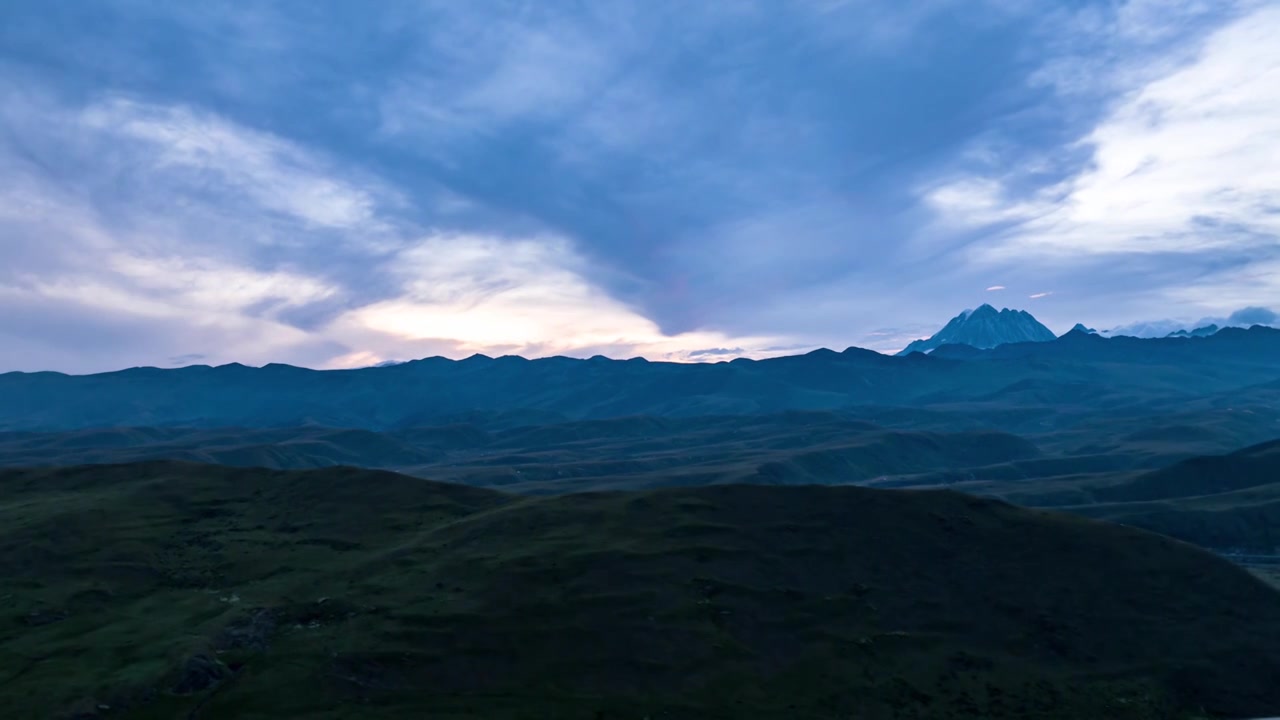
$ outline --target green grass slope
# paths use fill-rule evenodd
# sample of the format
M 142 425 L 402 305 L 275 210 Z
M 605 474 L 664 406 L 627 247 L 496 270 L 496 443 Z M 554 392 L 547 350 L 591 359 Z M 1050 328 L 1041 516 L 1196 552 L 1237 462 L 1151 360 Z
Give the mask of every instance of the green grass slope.
M 1146 501 L 1221 494 L 1280 482 L 1280 440 L 1254 446 L 1226 455 L 1197 457 L 1145 474 L 1126 483 L 1095 489 L 1094 494 L 1100 502 L 1123 502 Z
M 1239 551 L 1263 555 L 1280 555 L 1280 441 L 1272 441 L 1227 454 L 1191 458 L 1160 469 L 1142 473 L 1130 472 L 1046 479 L 1029 482 L 980 482 L 961 485 L 966 491 L 994 495 L 1021 505 L 1052 506 L 1065 511 L 1139 527 L 1220 551 Z
M 6 717 L 203 718 L 1181 718 L 1203 713 L 1231 717 L 1280 711 L 1280 595 L 1249 573 L 1191 546 L 1145 532 L 948 492 L 900 492 L 848 487 L 741 485 L 528 498 L 349 468 L 287 472 L 166 463 L 0 472 L 0 601 L 10 617 L 0 624 L 0 705 Z
M 520 427 L 491 432 L 469 425 L 414 428 L 380 433 L 309 426 L 290 428 L 122 428 L 43 433 L 0 433 L 0 466 L 29 467 L 172 460 L 279 469 L 304 469 L 342 465 L 390 469 L 428 478 L 521 492 L 546 493 L 753 481 L 769 483 L 855 482 L 885 475 L 1013 461 L 1037 457 L 1040 450 L 1022 437 L 991 431 L 938 432 L 891 430 L 831 413 L 797 412 L 758 416 L 679 418 L 635 417 Z
M 427 439 L 420 440 L 364 430 L 305 426 L 293 428 L 254 429 L 250 428 L 107 428 L 50 433 L 22 432 L 0 433 L 0 465 L 18 467 L 145 462 L 155 460 L 172 460 L 246 467 L 267 467 L 277 469 L 303 469 L 345 465 L 381 468 L 429 463 L 443 454 Z

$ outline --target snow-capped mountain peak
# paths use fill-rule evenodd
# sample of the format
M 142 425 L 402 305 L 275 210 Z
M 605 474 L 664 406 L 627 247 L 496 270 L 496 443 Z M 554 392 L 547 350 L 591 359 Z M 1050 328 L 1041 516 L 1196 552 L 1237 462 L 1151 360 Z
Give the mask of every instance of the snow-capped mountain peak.
M 1057 338 L 1054 333 L 1025 311 L 1004 308 L 998 311 L 990 304 L 984 304 L 975 309 L 964 311 L 951 320 L 938 333 L 927 339 L 914 341 L 898 354 L 905 355 L 914 352 L 927 352 L 945 344 L 962 344 L 984 349 L 1010 343 L 1051 341 Z

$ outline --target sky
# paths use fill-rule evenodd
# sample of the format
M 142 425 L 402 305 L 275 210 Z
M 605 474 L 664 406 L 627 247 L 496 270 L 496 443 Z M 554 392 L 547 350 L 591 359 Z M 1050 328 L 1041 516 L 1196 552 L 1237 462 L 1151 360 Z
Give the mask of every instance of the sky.
M 708 3 L 606 0 L 180 3 L 133 0 L 5 0 L 0 25 L 0 370 L 91 372 L 134 366 L 282 362 L 325 369 L 436 355 L 596 355 L 692 361 L 789 354 L 817 347 L 896 350 L 981 302 L 1027 310 L 1060 333 L 1075 325 L 1170 329 L 1233 316 L 1273 322 L 1280 297 L 1280 2 L 1252 0 L 725 0 Z

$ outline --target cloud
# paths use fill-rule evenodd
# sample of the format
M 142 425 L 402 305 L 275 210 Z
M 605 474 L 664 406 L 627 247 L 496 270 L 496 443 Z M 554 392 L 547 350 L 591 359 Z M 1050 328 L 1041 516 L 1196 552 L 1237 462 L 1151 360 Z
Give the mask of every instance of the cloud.
M 1015 202 L 1008 197 L 1004 187 L 999 181 L 987 178 L 964 178 L 936 184 L 922 191 L 925 202 L 952 223 L 978 227 L 1013 221 L 1023 221 L 1045 213 L 1047 209 L 1033 202 Z
M 352 296 L 343 283 L 323 271 L 325 257 L 281 255 L 280 248 L 308 241 L 330 241 L 338 230 L 367 230 L 376 238 L 380 225 L 371 215 L 375 195 L 338 181 L 315 156 L 285 141 L 182 106 L 167 108 L 112 100 L 71 107 L 50 94 L 11 82 L 0 84 L 0 94 L 6 101 L 2 119 L 8 134 L 0 143 L 0 234 L 6 238 L 0 280 L 12 312 L 44 320 L 38 325 L 15 319 L 0 324 L 0 332 L 36 339 L 43 349 L 19 365 L 26 368 L 103 369 L 198 354 L 218 360 L 267 361 L 285 356 L 312 363 L 323 362 L 341 344 L 298 327 L 292 317 Z M 92 354 L 83 352 L 88 337 L 97 337 Z M 318 198 L 330 204 L 322 208 L 302 200 Z M 345 227 L 366 216 L 369 223 Z
M 139 314 L 117 307 L 104 307 L 74 299 L 50 296 L 24 289 L 0 287 L 0 299 L 7 311 L 0 315 L 0 367 L 10 370 L 55 370 L 69 372 L 102 371 L 127 367 L 160 365 L 177 356 L 199 354 L 212 365 L 235 361 L 253 365 L 283 360 L 322 367 L 329 359 L 349 351 L 331 339 L 309 334 L 268 320 L 229 313 L 171 314 Z
M 747 352 L 739 346 L 734 348 L 709 348 L 690 351 L 686 354 L 692 358 L 705 358 L 709 357 L 726 358 L 738 357 L 743 355 Z
M 428 49 L 419 66 L 395 80 L 379 102 L 381 131 L 389 136 L 406 135 L 431 142 L 431 152 L 448 153 L 447 143 L 486 135 L 502 124 L 537 118 L 552 118 L 584 102 L 609 76 L 615 59 L 607 44 L 618 35 L 590 26 L 590 20 L 565 14 L 548 6 L 541 11 L 517 16 L 500 13 L 480 15 L 436 6 L 429 13 L 430 30 L 425 44 Z
M 1120 336 L 1151 338 L 1164 337 L 1179 330 L 1186 329 L 1188 330 L 1204 326 L 1199 324 L 1175 320 L 1157 320 L 1153 321 L 1141 321 L 1124 325 L 1118 327 L 1100 331 L 1098 334 L 1111 337 Z
M 1255 306 L 1242 308 L 1231 313 L 1225 317 L 1218 316 L 1202 317 L 1196 320 L 1191 320 L 1186 318 L 1145 321 L 1125 324 L 1102 332 L 1102 334 L 1111 336 L 1122 335 L 1138 337 L 1163 337 L 1180 330 L 1192 330 L 1209 326 L 1246 328 L 1257 325 L 1280 327 L 1280 314 L 1268 308 Z
M 1007 287 L 1000 285 L 996 285 L 985 288 L 987 292 L 1000 291 L 1005 290 Z
M 739 345 L 742 354 L 767 356 L 780 338 L 697 331 L 669 335 L 592 280 L 593 267 L 568 238 L 550 234 L 523 236 L 425 230 L 398 212 L 401 194 L 382 178 L 337 163 L 275 135 L 248 128 L 204 110 L 112 99 L 74 110 L 45 97 L 26 105 L 28 116 L 15 123 L 24 150 L 0 144 L 0 157 L 13 159 L 0 174 L 0 232 L 13 240 L 1 272 L 6 305 L 25 318 L 45 317 L 41 331 L 30 322 L 0 322 L 0 334 L 40 338 L 47 364 L 24 368 L 105 369 L 168 358 L 168 362 L 295 362 L 317 366 L 359 366 L 407 356 L 501 351 L 531 355 L 604 353 L 681 360 L 711 359 L 704 348 Z M 86 150 L 104 154 L 102 161 L 86 167 L 86 183 L 69 189 L 46 172 L 50 164 L 78 162 Z M 82 190 L 119 171 L 139 172 L 143 187 Z M 72 329 L 88 321 L 102 331 L 98 352 L 77 357 L 74 351 L 91 333 Z M 150 192 L 162 186 L 168 202 L 153 202 Z M 245 231 L 257 223 L 262 234 Z
M 1022 224 L 979 252 L 990 258 L 1033 252 L 1075 257 L 1148 251 L 1191 251 L 1229 247 L 1257 241 L 1252 233 L 1274 238 L 1280 226 L 1280 122 L 1280 85 L 1270 79 L 1280 71 L 1280 48 L 1272 40 L 1280 28 L 1280 8 L 1270 7 L 1254 12 L 1211 35 L 1193 61 L 1130 92 L 1077 144 L 1091 150 L 1091 162 L 1084 171 L 1021 201 L 1011 198 L 1005 185 L 993 178 L 964 178 L 934 190 L 927 196 L 936 206 L 938 195 L 962 199 L 940 208 L 955 212 L 959 222 L 989 224 L 1006 219 L 1019 219 Z
M 914 341 L 930 337 L 943 327 L 945 320 L 934 323 L 925 323 L 899 328 L 884 328 L 867 333 L 857 338 L 855 346 L 888 354 L 895 354 Z
M 154 317 L 192 317 L 192 313 L 209 312 L 230 316 L 269 315 L 283 308 L 308 304 L 330 296 L 337 291 L 309 277 L 281 272 L 262 272 L 202 259 L 148 258 L 119 254 L 108 259 L 107 264 L 92 274 L 65 275 L 52 280 L 32 279 L 28 286 L 34 293 L 43 297 L 77 302 L 104 310 Z
M 1100 290 L 1077 296 L 1132 308 L 1143 302 L 1134 293 L 1169 304 L 1194 304 L 1207 311 L 1236 307 L 1280 289 L 1269 276 L 1280 240 L 1280 84 L 1271 81 L 1280 71 L 1280 47 L 1272 41 L 1280 29 L 1280 7 L 1243 2 L 1226 23 L 1197 41 L 1165 43 L 1223 5 L 1184 2 L 1174 7 L 1142 1 L 1124 4 L 1114 23 L 1094 10 L 1074 20 L 1079 26 L 1097 25 L 1097 33 L 1113 44 L 1102 54 L 1109 65 L 1096 67 L 1089 78 L 1051 83 L 1063 96 L 1078 98 L 1093 92 L 1112 99 L 1103 113 L 1068 146 L 1085 161 L 1041 176 L 1028 176 L 1025 168 L 1038 162 L 1036 154 L 968 164 L 981 172 L 964 172 L 921 189 L 921 197 L 955 233 L 983 227 L 963 249 L 967 264 L 991 268 L 1036 268 L 1074 285 L 1086 284 Z M 1156 275 L 1132 273 L 1127 285 L 1099 286 L 1111 267 L 1157 266 Z M 1159 17 L 1155 24 L 1136 19 Z
M 1029 299 L 1038 299 L 1046 297 L 1053 295 L 1053 292 L 1039 292 L 1041 293 L 1036 293 L 1028 296 Z
M 314 351 L 325 346 L 332 352 L 337 343 L 331 338 L 318 337 L 280 321 L 279 314 L 288 308 L 301 306 L 336 291 L 309 277 L 280 272 L 264 272 L 205 259 L 181 258 L 147 258 L 120 253 L 106 257 L 98 268 L 66 268 L 56 274 L 24 278 L 6 288 L 5 305 L 17 316 L 0 323 L 0 332 L 38 338 L 59 355 L 68 354 L 71 364 L 60 369 L 111 368 L 110 359 L 116 356 L 124 365 L 155 364 L 159 358 L 205 356 L 221 361 L 266 362 L 286 355 L 310 362 L 324 361 Z M 38 331 L 28 323 L 44 323 Z M 84 353 L 85 346 L 95 347 L 92 353 Z
M 858 305 L 874 295 L 866 288 L 887 274 L 908 273 L 937 255 L 894 240 L 919 221 L 910 211 L 890 216 L 883 209 L 903 206 L 902 179 L 932 162 L 919 149 L 942 151 L 966 141 L 968 130 L 926 120 L 929 113 L 959 116 L 978 111 L 996 89 L 1014 84 L 1018 13 L 1004 12 L 1005 3 L 983 3 L 981 19 L 954 1 L 907 8 L 887 3 L 764 5 L 749 3 L 698 6 L 656 2 L 568 7 L 550 3 L 494 21 L 494 15 L 430 7 L 431 32 L 419 44 L 420 54 L 389 77 L 379 104 L 382 143 L 443 172 L 451 186 L 539 222 L 535 230 L 570 237 L 593 264 L 600 285 L 672 334 L 710 326 L 735 334 L 791 334 L 793 323 L 816 320 L 794 310 L 793 294 L 821 292 L 832 305 Z M 927 50 L 920 62 L 885 61 L 906 45 Z M 842 337 L 847 320 L 828 317 L 821 332 L 832 342 Z M 884 87 L 915 88 L 920 92 L 884 93 Z
M 402 284 L 396 298 L 355 309 L 337 320 L 331 330 L 339 337 L 358 338 L 360 347 L 398 347 L 413 342 L 448 341 L 460 352 L 481 352 L 497 347 L 508 353 L 535 356 L 603 352 L 626 356 L 641 354 L 659 359 L 688 360 L 706 356 L 706 345 L 732 339 L 740 343 L 738 354 L 762 356 L 777 339 L 768 337 L 729 337 L 720 333 L 700 331 L 667 336 L 652 322 L 611 297 L 586 277 L 588 265 L 563 238 L 547 237 L 514 239 L 467 235 L 438 235 L 425 238 L 390 261 Z
M 1227 320 L 1227 324 L 1235 326 L 1244 326 L 1259 325 L 1272 326 L 1280 324 L 1280 315 L 1270 309 L 1261 307 L 1247 307 L 1232 313 Z
M 199 113 L 183 106 L 160 106 L 113 98 L 88 107 L 80 117 L 85 127 L 124 140 L 136 140 L 154 152 L 149 170 L 181 171 L 187 179 L 204 183 L 213 178 L 227 189 L 242 194 L 260 206 L 320 227 L 347 228 L 367 226 L 374 217 L 374 197 L 368 192 L 338 178 L 319 163 L 312 154 L 280 138 L 237 126 L 208 113 Z

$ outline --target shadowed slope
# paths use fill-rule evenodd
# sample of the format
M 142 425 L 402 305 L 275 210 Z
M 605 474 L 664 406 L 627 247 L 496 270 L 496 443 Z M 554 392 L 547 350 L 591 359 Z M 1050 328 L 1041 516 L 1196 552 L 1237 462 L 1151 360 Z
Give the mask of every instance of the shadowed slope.
M 1093 505 L 1068 507 L 1070 511 L 1144 528 L 1218 550 L 1280 556 L 1280 440 L 1225 455 L 1197 457 L 1121 482 L 1088 489 L 1088 493 L 1098 501 Z
M 106 713 L 117 717 L 292 717 L 597 718 L 690 717 L 726 718 L 1181 717 L 1179 709 L 1242 715 L 1280 709 L 1280 596 L 1251 575 L 1203 551 L 1144 532 L 946 492 L 897 492 L 857 488 L 727 486 L 525 499 L 389 474 L 345 469 L 284 473 L 153 462 L 143 465 L 0 472 L 0 568 L 9 582 L 14 623 L 0 626 L 0 704 L 24 718 Z
M 526 492 L 567 492 L 585 489 L 621 489 L 750 481 L 778 484 L 813 482 L 854 482 L 884 475 L 1005 462 L 1036 457 L 1040 451 L 1029 441 L 1004 433 L 971 431 L 948 433 L 894 431 L 828 413 L 796 412 L 775 415 L 696 418 L 635 417 L 523 427 L 491 432 L 463 425 L 381 432 L 310 427 L 261 429 L 136 428 L 102 429 L 44 433 L 0 433 L 0 466 L 42 466 L 166 459 L 296 470 L 342 464 L 393 469 L 423 477 Z
M 1271 484 L 1280 484 L 1280 440 L 1250 447 L 1227 455 L 1194 458 L 1143 475 L 1128 482 L 1095 490 L 1094 494 L 1101 501 L 1118 502 L 1145 501 L 1219 494 Z

